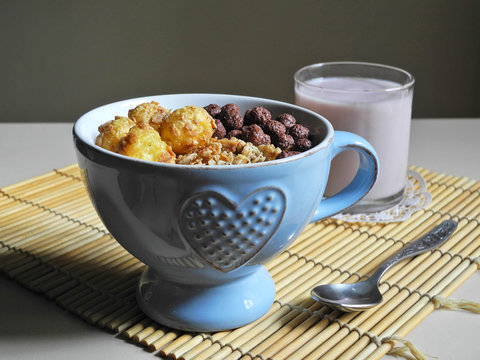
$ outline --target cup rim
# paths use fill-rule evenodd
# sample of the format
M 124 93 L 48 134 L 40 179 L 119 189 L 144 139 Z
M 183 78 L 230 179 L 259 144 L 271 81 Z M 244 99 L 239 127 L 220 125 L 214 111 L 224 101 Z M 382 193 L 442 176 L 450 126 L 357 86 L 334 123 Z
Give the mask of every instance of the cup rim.
M 126 163 L 136 164 L 142 166 L 177 169 L 199 169 L 212 171 L 219 170 L 230 170 L 273 166 L 281 164 L 288 163 L 313 155 L 329 146 L 333 141 L 334 130 L 332 125 L 326 118 L 319 114 L 303 107 L 285 102 L 266 98 L 229 94 L 205 93 L 174 93 L 170 94 L 164 94 L 131 98 L 113 102 L 94 108 L 80 116 L 74 123 L 72 131 L 74 139 L 78 139 L 85 146 L 90 150 L 107 156 Z M 88 119 L 93 113 L 110 106 L 120 106 L 121 104 L 150 101 L 155 98 L 168 96 L 173 97 L 180 96 L 191 97 L 210 96 L 230 98 L 234 97 L 252 102 L 259 101 L 288 107 L 305 113 L 320 120 L 325 126 L 327 130 L 324 139 L 314 147 L 304 152 L 289 157 L 256 163 L 228 165 L 178 164 L 173 164 L 139 159 L 120 154 L 113 152 L 96 145 L 94 141 L 86 136 L 84 131 L 81 131 Z M 78 150 L 77 142 L 74 142 L 77 149 Z
M 414 86 L 415 80 L 414 76 L 407 71 L 400 68 L 384 64 L 367 62 L 349 61 L 337 61 L 333 62 L 323 62 L 307 65 L 297 70 L 294 74 L 294 80 L 295 82 L 312 89 L 323 89 L 327 91 L 338 93 L 373 93 L 396 92 L 409 89 Z M 329 66 L 345 65 L 357 65 L 365 67 L 372 67 L 381 68 L 401 73 L 407 76 L 408 81 L 405 84 L 385 89 L 375 90 L 360 90 L 362 89 L 355 90 L 335 89 L 323 86 L 310 84 L 304 81 L 299 79 L 301 73 L 310 68 L 316 68 Z

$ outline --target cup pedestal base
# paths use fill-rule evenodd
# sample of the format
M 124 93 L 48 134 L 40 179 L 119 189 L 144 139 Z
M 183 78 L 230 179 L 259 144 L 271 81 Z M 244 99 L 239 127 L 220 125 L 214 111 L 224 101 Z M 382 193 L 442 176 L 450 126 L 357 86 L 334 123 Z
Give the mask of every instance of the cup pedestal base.
M 169 327 L 185 331 L 206 332 L 226 330 L 242 326 L 252 322 L 264 315 L 270 308 L 274 300 L 275 294 L 275 287 L 271 276 L 264 267 L 260 266 L 257 271 L 233 281 L 217 285 L 197 285 L 177 283 L 165 280 L 149 268 L 142 274 L 137 291 L 137 300 L 140 307 L 149 317 L 158 322 Z
M 361 200 L 350 208 L 344 211 L 348 214 L 365 214 L 383 211 L 392 208 L 401 202 L 404 194 L 405 189 L 403 189 L 395 194 L 391 196 L 385 198 L 379 199 L 371 199 L 367 198 Z

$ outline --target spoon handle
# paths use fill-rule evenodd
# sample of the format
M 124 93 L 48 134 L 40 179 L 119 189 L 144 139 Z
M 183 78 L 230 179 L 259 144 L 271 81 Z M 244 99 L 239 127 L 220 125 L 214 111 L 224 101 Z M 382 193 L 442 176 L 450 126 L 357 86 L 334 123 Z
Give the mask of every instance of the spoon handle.
M 378 282 L 385 272 L 392 266 L 403 259 L 417 255 L 436 247 L 443 243 L 455 230 L 457 226 L 457 222 L 450 220 L 446 220 L 426 234 L 406 246 L 382 263 L 372 276 Z

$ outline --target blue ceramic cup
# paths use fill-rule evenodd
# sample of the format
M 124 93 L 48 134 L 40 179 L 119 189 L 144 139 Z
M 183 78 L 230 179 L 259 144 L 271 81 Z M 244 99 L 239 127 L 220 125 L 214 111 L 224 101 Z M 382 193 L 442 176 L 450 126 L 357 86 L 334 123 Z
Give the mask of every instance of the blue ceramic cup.
M 73 134 L 78 160 L 92 201 L 100 217 L 115 239 L 128 251 L 148 266 L 139 281 L 137 300 L 143 311 L 159 323 L 178 329 L 192 331 L 215 331 L 235 328 L 256 320 L 268 311 L 274 299 L 276 286 L 263 264 L 291 244 L 307 224 L 340 212 L 354 204 L 367 194 L 375 182 L 378 171 L 378 161 L 374 149 L 363 139 L 351 133 L 334 131 L 330 123 L 320 115 L 301 107 L 268 99 L 218 94 L 175 94 L 133 99 L 102 106 L 83 115 L 74 125 Z M 254 106 L 262 106 L 270 110 L 274 116 L 286 112 L 295 116 L 297 121 L 310 129 L 316 146 L 306 152 L 287 158 L 255 164 L 210 166 L 204 165 L 182 165 L 150 162 L 128 157 L 105 150 L 95 145 L 99 125 L 119 115 L 125 116 L 130 109 L 141 103 L 153 101 L 173 110 L 187 105 L 205 106 L 211 103 L 219 104 L 236 103 L 243 113 Z M 332 157 L 347 149 L 356 150 L 360 157 L 360 166 L 354 180 L 339 193 L 327 199 L 323 197 Z

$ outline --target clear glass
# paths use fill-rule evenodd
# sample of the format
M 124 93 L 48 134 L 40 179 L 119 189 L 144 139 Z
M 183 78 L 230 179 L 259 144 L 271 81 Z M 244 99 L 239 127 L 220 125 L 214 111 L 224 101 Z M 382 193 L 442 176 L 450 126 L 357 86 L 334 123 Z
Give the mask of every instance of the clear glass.
M 352 213 L 369 213 L 384 210 L 392 207 L 401 201 L 405 188 L 407 176 L 409 142 L 414 79 L 412 75 L 401 69 L 385 65 L 359 62 L 333 62 L 310 65 L 300 69 L 294 74 L 295 86 L 295 104 L 311 109 L 322 115 L 331 122 L 335 130 L 349 131 L 358 134 L 370 142 L 378 153 L 380 169 L 377 183 L 368 195 L 347 212 Z M 347 151 L 338 155 L 333 161 L 325 195 L 331 196 L 343 188 L 352 180 L 358 166 L 358 155 L 352 151 Z

